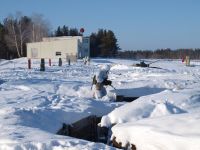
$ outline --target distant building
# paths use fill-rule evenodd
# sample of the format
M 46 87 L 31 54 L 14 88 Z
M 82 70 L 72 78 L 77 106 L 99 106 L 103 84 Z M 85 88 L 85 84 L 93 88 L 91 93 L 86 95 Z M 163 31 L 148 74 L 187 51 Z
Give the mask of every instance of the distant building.
M 60 37 L 51 37 L 43 38 L 42 42 L 27 43 L 27 58 L 36 59 L 44 58 L 47 59 L 56 59 L 54 58 L 70 59 L 71 61 L 75 61 L 78 57 L 79 58 L 89 57 L 90 51 L 90 41 L 89 37 L 75 36 L 64 36 Z

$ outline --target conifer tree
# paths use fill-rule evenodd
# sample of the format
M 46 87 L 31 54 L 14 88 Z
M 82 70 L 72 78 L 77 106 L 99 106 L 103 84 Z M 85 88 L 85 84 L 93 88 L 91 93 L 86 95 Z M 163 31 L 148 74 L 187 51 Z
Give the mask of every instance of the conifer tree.
M 75 28 L 71 28 L 69 31 L 69 36 L 78 36 L 79 34 L 77 29 Z
M 99 50 L 97 42 L 97 35 L 94 33 L 92 33 L 90 37 L 90 56 L 95 57 L 97 57 L 99 53 Z
M 113 32 L 110 30 L 99 29 L 97 33 L 98 34 L 93 33 L 91 34 L 90 39 L 90 44 L 91 56 L 94 57 L 100 56 L 103 57 L 115 57 L 119 48 L 117 44 L 117 40 Z
M 5 39 L 4 38 L 5 34 L 5 30 L 3 24 L 0 23 L 0 59 L 8 59 L 9 55 L 8 57 L 8 49 L 6 45 Z
M 69 35 L 69 31 L 67 26 L 64 25 L 62 29 L 63 36 L 68 36 Z
M 56 37 L 63 36 L 63 34 L 59 25 L 56 31 L 55 30 L 55 35 Z

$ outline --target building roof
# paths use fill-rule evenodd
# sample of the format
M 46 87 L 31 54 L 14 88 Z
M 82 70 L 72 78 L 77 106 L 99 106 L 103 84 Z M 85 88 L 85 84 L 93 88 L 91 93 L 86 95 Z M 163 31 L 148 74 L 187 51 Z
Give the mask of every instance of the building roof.
M 42 41 L 46 42 L 47 41 L 52 41 L 61 40 L 74 39 L 81 39 L 84 37 L 80 36 L 62 36 L 58 37 L 46 37 L 42 38 Z

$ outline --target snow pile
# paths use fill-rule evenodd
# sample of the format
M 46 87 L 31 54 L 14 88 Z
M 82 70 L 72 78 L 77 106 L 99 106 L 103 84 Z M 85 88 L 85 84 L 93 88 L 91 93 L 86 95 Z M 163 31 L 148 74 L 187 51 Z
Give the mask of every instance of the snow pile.
M 188 100 L 191 96 L 189 93 L 192 91 L 190 90 L 186 92 L 188 93 L 183 96 L 183 95 L 176 91 L 176 92 L 170 90 L 166 90 L 157 94 L 153 94 L 148 96 L 143 96 L 136 100 L 130 103 L 128 103 L 118 108 L 117 108 L 107 115 L 102 118 L 101 122 L 101 126 L 105 126 L 108 127 L 112 125 L 113 124 L 123 123 L 135 121 L 145 118 L 156 117 L 174 114 L 185 113 L 191 109 L 193 108 L 185 108 L 191 106 L 191 104 L 189 104 Z M 181 99 L 177 100 L 173 98 L 177 96 Z M 198 102 L 193 101 L 196 105 Z M 197 93 L 198 91 L 199 90 L 194 91 Z M 182 95 L 183 97 L 182 97 L 178 95 Z M 180 105 L 184 105 L 184 107 L 182 106 Z M 194 93 L 195 92 L 191 93 L 194 94 Z
M 199 139 L 200 133 L 199 127 L 200 121 L 200 113 L 191 114 L 185 113 L 184 114 L 172 115 L 167 116 L 163 117 L 159 117 L 151 119 L 150 118 L 141 120 L 133 123 L 118 124 L 112 128 L 113 136 L 112 138 L 117 137 L 115 141 L 122 142 L 124 146 L 127 144 L 134 144 L 138 150 L 199 150 L 200 148 L 200 137 Z

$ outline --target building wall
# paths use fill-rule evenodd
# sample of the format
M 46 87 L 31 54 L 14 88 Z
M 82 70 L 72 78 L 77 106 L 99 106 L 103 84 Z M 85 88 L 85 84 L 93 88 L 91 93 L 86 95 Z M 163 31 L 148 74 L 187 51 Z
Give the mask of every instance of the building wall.
M 29 43 L 27 45 L 27 57 L 30 58 L 53 58 L 51 59 L 58 58 L 65 58 L 70 55 L 76 56 L 78 52 L 78 45 L 77 40 L 73 39 L 67 39 L 65 40 L 47 41 L 43 42 Z
M 78 56 L 79 58 L 90 57 L 90 38 L 88 37 L 83 37 L 80 41 L 79 39 L 79 43 L 78 46 L 79 44 L 78 51 Z
M 76 60 L 78 56 L 78 58 L 89 57 L 90 51 L 90 46 L 89 37 L 75 36 L 73 37 L 69 36 L 65 36 L 63 37 L 43 38 L 43 42 L 27 43 L 27 57 L 30 58 L 37 58 L 35 59 L 45 58 L 49 59 L 49 58 L 53 59 L 58 58 Z

